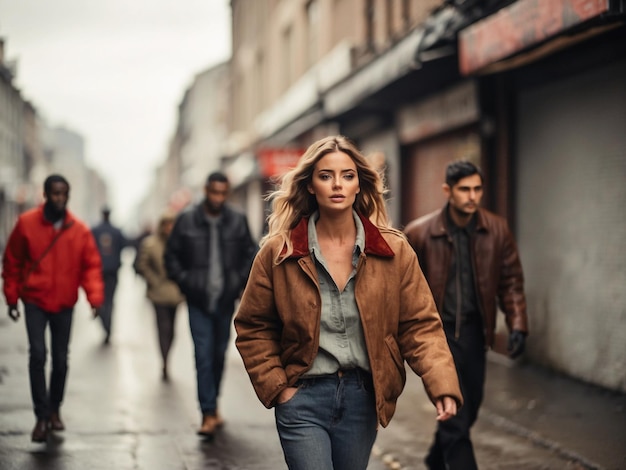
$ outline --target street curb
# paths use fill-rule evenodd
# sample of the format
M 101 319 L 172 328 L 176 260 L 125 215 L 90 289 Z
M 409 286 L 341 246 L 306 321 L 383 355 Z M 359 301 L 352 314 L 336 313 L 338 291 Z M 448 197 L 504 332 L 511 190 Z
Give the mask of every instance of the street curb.
M 580 465 L 582 470 L 607 470 L 606 468 L 582 456 L 576 452 L 561 445 L 557 442 L 546 438 L 535 432 L 487 409 L 483 407 L 480 412 L 480 417 L 494 426 L 514 435 L 521 437 L 528 440 L 534 444 L 542 447 L 554 452 L 558 455 L 574 462 Z M 401 462 L 390 453 L 386 452 L 383 448 L 375 444 L 372 450 L 372 456 L 382 462 L 385 466 L 391 470 L 401 470 L 405 467 Z
M 537 433 L 506 418 L 490 411 L 484 406 L 480 412 L 480 418 L 488 421 L 495 426 L 504 429 L 505 431 L 529 440 L 535 444 L 555 452 L 559 455 L 580 464 L 586 470 L 607 470 L 606 468 L 598 464 L 587 459 L 576 452 L 569 449 L 561 445 L 557 442 L 546 438 Z

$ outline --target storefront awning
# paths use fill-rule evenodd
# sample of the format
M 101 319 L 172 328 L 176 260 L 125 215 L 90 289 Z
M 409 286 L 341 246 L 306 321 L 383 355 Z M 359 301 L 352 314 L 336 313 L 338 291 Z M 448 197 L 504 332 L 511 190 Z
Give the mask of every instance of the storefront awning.
M 538 2 L 534 0 L 520 0 L 512 4 L 462 30 L 459 34 L 459 66 L 462 74 L 469 75 L 477 72 L 489 65 L 535 46 L 573 27 L 609 11 L 609 0 L 554 0 Z
M 379 57 L 366 65 L 338 85 L 328 91 L 324 97 L 324 112 L 327 117 L 333 118 L 349 110 L 364 99 L 372 95 L 391 83 L 405 75 L 416 67 L 414 60 L 415 52 L 422 38 L 423 30 L 417 29 L 404 38 L 394 47 L 390 49 Z

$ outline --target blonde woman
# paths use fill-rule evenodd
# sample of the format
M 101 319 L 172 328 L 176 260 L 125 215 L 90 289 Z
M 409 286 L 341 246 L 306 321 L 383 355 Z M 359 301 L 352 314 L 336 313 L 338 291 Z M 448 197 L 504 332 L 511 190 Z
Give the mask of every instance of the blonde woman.
M 173 342 L 176 312 L 179 304 L 185 300 L 177 285 L 167 277 L 164 265 L 163 258 L 166 242 L 172 229 L 176 215 L 172 212 L 165 212 L 160 218 L 156 233 L 145 238 L 139 246 L 136 264 L 136 271 L 146 279 L 147 289 L 147 296 L 152 302 L 155 310 L 159 344 L 162 360 L 162 380 L 169 381 L 168 362 L 169 351 Z
M 237 335 L 236 344 L 259 399 L 267 407 L 274 407 L 277 428 L 288 468 L 300 470 L 357 470 L 366 468 L 379 425 L 388 425 L 405 382 L 404 360 L 422 378 L 427 392 L 436 408 L 437 420 L 447 420 L 455 414 L 462 401 L 455 368 L 435 305 L 414 253 L 401 232 L 391 228 L 386 212 L 382 179 L 351 141 L 341 135 L 318 140 L 308 148 L 296 167 L 284 176 L 281 187 L 272 196 L 273 211 L 269 219 L 269 230 L 256 257 L 235 320 Z

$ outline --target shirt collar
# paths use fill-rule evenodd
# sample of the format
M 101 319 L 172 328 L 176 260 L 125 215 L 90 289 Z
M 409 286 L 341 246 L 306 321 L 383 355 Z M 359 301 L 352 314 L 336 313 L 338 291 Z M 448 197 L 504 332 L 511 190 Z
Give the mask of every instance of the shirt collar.
M 315 225 L 320 216 L 319 211 L 315 211 L 308 220 L 308 234 L 309 248 L 311 253 L 321 253 L 321 249 L 320 249 Z M 365 232 L 363 224 L 355 210 L 352 211 L 352 212 L 357 232 L 356 237 L 354 250 L 361 254 L 364 251 L 365 243 Z
M 454 234 L 463 231 L 468 234 L 472 234 L 476 229 L 476 223 L 477 215 L 475 214 L 472 216 L 469 222 L 466 226 L 462 227 L 455 224 L 452 218 L 449 213 L 450 208 L 446 206 L 445 213 L 447 226 L 450 234 Z

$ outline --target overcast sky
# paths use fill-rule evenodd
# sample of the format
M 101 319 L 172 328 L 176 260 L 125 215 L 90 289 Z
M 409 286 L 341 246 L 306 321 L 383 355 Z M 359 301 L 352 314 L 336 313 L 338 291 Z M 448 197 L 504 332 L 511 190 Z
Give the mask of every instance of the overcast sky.
M 0 36 L 5 38 L 5 60 L 18 60 L 16 83 L 25 98 L 33 103 L 51 126 L 63 125 L 78 132 L 85 138 L 87 163 L 105 176 L 111 190 L 114 221 L 124 222 L 144 193 L 153 174 L 152 169 L 165 159 L 168 141 L 174 130 L 177 106 L 195 74 L 230 58 L 230 0 L 0 0 Z

